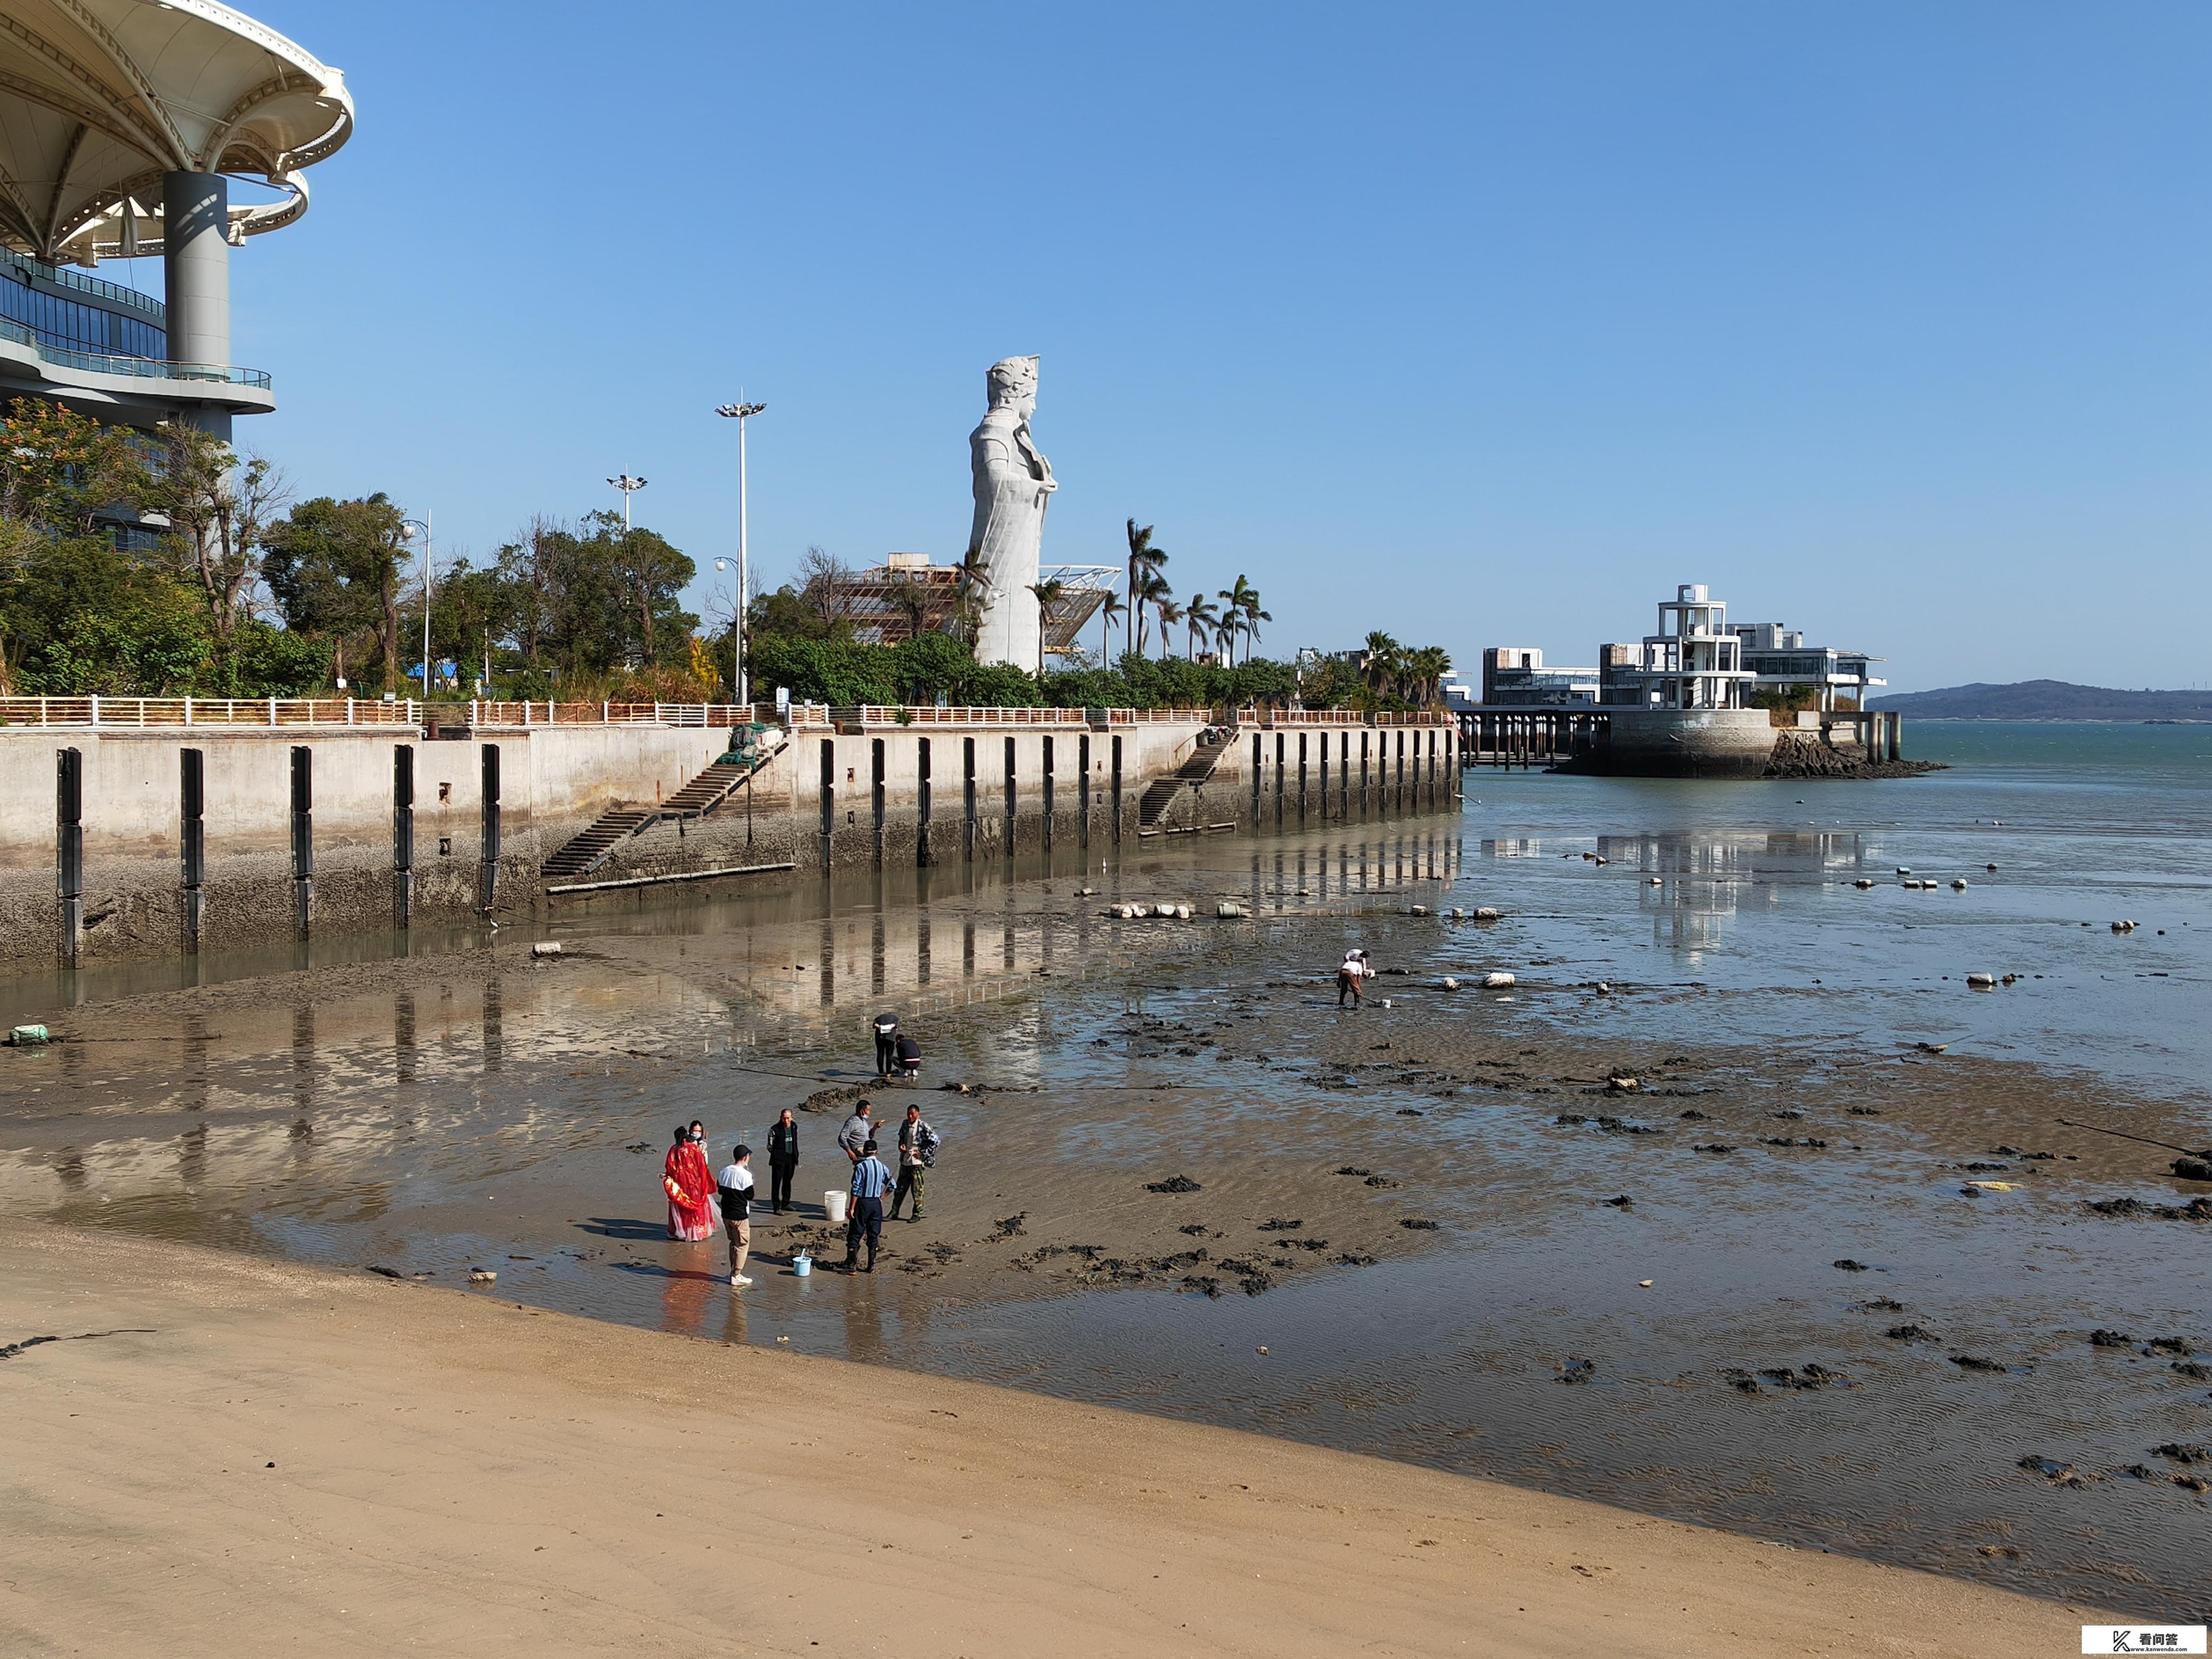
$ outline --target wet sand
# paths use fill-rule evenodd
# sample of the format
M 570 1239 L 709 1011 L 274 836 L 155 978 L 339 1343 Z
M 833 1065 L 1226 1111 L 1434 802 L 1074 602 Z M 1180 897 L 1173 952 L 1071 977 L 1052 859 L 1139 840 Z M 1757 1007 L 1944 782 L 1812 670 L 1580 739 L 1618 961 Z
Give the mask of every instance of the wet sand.
M 744 1345 L 708 1344 L 558 1316 L 502 1300 L 98 1233 L 0 1223 L 0 1330 L 20 1346 L 3 1361 L 11 1453 L 0 1550 L 0 1635 L 10 1653 L 488 1652 L 1006 1655 L 1534 1653 L 1996 1655 L 2071 1650 L 2076 1626 L 2102 1616 L 2075 1607 L 1282 1441 Z
M 899 884 L 601 917 L 568 928 L 560 963 L 532 964 L 523 940 L 137 994 L 56 1013 L 58 1049 L 10 1055 L 0 1077 L 0 1207 L 49 1221 L 458 1282 L 470 1265 L 497 1267 L 501 1299 L 759 1348 L 791 1347 L 1364 1453 L 2052 1596 L 2120 1606 L 2131 1619 L 2201 1616 L 2212 1519 L 2197 1463 L 2160 1452 L 2212 1440 L 2203 1225 L 2088 1210 L 2116 1194 L 2179 1206 L 2195 1194 L 2149 1149 L 2060 1126 L 2063 1115 L 2197 1146 L 2208 1135 L 2202 1091 L 2054 1066 L 1996 1040 L 1936 1055 L 1917 1047 L 1965 1008 L 1985 1022 L 2036 1005 L 1977 999 L 1930 971 L 1892 986 L 1796 975 L 1619 973 L 1603 993 L 1540 887 L 1493 926 L 1408 915 L 1408 905 L 1490 902 L 1502 884 L 1424 828 L 1149 854 L 1107 871 L 955 872 L 922 894 Z M 866 1087 L 866 1016 L 893 1006 L 925 1031 L 930 1087 L 872 1093 L 884 1116 L 917 1098 L 946 1140 L 923 1224 L 894 1225 L 872 1278 L 793 1277 L 783 1263 L 799 1244 L 842 1253 L 819 1220 L 843 1100 L 802 1115 L 801 1215 L 757 1228 L 758 1285 L 739 1299 L 712 1280 L 723 1246 L 665 1240 L 656 1179 L 671 1121 L 704 1117 L 714 1154 L 827 1088 Z M 1232 896 L 1261 912 L 1254 921 L 1121 923 L 1099 914 L 1111 898 Z M 1318 966 L 1356 939 L 1393 968 L 1364 1011 L 1340 1013 Z M 1635 914 L 1644 888 L 1554 858 L 1555 879 Z M 1489 965 L 1520 975 L 1510 994 L 1443 989 Z M 1817 843 L 1802 879 L 1834 884 L 1832 849 Z

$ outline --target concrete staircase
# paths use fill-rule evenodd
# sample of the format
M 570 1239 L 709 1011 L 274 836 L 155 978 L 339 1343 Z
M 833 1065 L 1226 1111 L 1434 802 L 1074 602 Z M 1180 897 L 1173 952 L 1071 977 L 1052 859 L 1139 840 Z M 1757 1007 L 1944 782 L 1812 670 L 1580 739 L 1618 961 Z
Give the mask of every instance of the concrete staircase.
M 1231 741 L 1225 736 L 1210 744 L 1201 738 L 1194 755 L 1172 775 L 1154 780 L 1141 795 L 1139 808 L 1139 830 L 1153 827 L 1164 817 L 1176 799 L 1186 787 L 1194 790 L 1208 781 Z
M 541 878 L 553 881 L 580 879 L 599 868 L 626 842 L 662 822 L 701 817 L 712 814 L 769 763 L 780 749 L 763 748 L 751 752 L 749 759 L 715 761 L 675 793 L 651 809 L 621 808 L 610 811 L 555 852 L 541 866 Z

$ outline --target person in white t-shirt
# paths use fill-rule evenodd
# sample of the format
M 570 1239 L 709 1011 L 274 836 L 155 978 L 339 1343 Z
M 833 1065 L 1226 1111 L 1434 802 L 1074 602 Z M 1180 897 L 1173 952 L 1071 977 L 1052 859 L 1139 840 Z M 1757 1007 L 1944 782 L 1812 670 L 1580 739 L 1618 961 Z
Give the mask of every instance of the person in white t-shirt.
M 755 1179 L 750 1167 L 750 1150 L 742 1143 L 732 1148 L 732 1161 L 717 1176 L 719 1195 L 728 1239 L 730 1269 L 729 1283 L 740 1289 L 754 1282 L 743 1273 L 750 1247 L 750 1204 Z

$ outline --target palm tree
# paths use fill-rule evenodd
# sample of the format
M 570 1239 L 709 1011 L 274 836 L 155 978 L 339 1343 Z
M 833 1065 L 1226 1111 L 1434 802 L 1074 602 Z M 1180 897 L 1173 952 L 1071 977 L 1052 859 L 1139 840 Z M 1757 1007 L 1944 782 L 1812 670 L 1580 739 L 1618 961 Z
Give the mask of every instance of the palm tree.
M 1451 671 L 1451 659 L 1442 647 L 1431 646 L 1412 652 L 1406 663 L 1406 671 L 1411 681 L 1419 706 L 1425 708 L 1433 706 L 1440 698 L 1441 680 Z
M 1403 669 L 1404 648 L 1389 634 L 1378 630 L 1370 632 L 1364 641 L 1361 664 L 1362 672 L 1370 690 L 1378 700 L 1389 695 Z
M 1246 659 L 1249 664 L 1251 645 L 1256 642 L 1260 633 L 1258 623 L 1263 621 L 1273 622 L 1272 614 L 1260 608 L 1260 595 L 1258 588 L 1245 584 L 1240 574 L 1239 585 L 1247 586 L 1247 593 L 1243 607 L 1247 642 Z
M 1200 635 L 1210 635 L 1215 630 L 1219 615 L 1208 598 L 1202 592 L 1194 595 L 1184 609 L 1183 615 L 1187 629 L 1187 644 L 1188 658 L 1194 663 L 1197 641 Z
M 959 565 L 958 596 L 952 617 L 954 629 L 972 647 L 976 641 L 983 605 L 988 592 L 988 568 L 983 560 L 980 545 L 969 547 Z
M 1242 625 L 1241 614 L 1232 610 L 1222 614 L 1214 629 L 1214 638 L 1218 648 L 1222 653 L 1224 663 L 1233 671 L 1235 665 L 1235 647 Z
M 1234 641 L 1237 635 L 1252 633 L 1252 613 L 1257 607 L 1258 590 L 1249 583 L 1244 574 L 1240 573 L 1232 589 L 1222 591 L 1216 596 L 1224 602 L 1225 615 L 1231 635 L 1231 657 L 1229 666 L 1235 667 L 1233 653 Z
M 1171 588 L 1166 578 L 1154 570 L 1141 571 L 1137 586 L 1133 591 L 1130 605 L 1137 617 L 1134 649 L 1141 656 L 1146 641 L 1143 615 L 1147 609 L 1156 609 L 1163 600 L 1171 599 Z
M 1102 623 L 1102 650 L 1100 661 L 1103 668 L 1109 663 L 1109 632 L 1111 621 L 1116 617 L 1127 614 L 1127 607 L 1119 597 L 1109 591 L 1099 611 Z
M 1132 635 L 1129 648 L 1141 655 L 1144 644 L 1144 605 L 1136 601 L 1147 576 L 1157 578 L 1169 557 L 1166 551 L 1152 545 L 1153 526 L 1137 527 L 1133 517 L 1126 522 L 1129 552 L 1127 569 Z
M 1057 617 L 1059 605 L 1066 591 L 1066 584 L 1061 579 L 1054 578 L 1029 586 L 1036 599 L 1040 611 L 1040 640 L 1037 665 L 1037 672 L 1041 678 L 1044 672 L 1045 637 Z
M 1170 629 L 1183 619 L 1185 614 L 1182 607 L 1169 594 L 1156 601 L 1154 607 L 1160 623 L 1161 660 L 1164 661 L 1168 657 Z M 1166 587 L 1165 579 L 1161 578 L 1162 586 Z

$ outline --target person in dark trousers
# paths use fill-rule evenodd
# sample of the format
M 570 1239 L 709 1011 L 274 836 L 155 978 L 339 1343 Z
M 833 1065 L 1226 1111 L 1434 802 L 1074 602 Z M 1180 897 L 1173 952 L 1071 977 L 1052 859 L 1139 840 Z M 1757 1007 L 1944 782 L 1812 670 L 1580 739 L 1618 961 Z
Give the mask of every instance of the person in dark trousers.
M 889 1213 L 889 1219 L 898 1220 L 900 1209 L 910 1194 L 913 1202 L 912 1220 L 918 1223 L 922 1218 L 927 1175 L 933 1164 L 939 1139 L 933 1129 L 922 1120 L 918 1104 L 909 1104 L 897 1133 L 897 1181 Z
M 896 1041 L 900 1028 L 898 1018 L 894 1014 L 886 1012 L 876 1017 L 872 1023 L 875 1039 L 875 1057 L 876 1073 L 879 1079 L 887 1079 L 891 1076 L 896 1059 Z
M 791 1189 L 799 1157 L 797 1127 L 793 1112 L 786 1108 L 769 1132 L 767 1146 L 771 1173 L 771 1212 L 783 1215 L 791 1206 Z
M 898 1075 L 910 1080 L 918 1079 L 922 1062 L 921 1050 L 918 1041 L 910 1035 L 902 1034 L 895 1042 L 894 1061 Z
M 860 1242 L 865 1238 L 867 1249 L 867 1265 L 857 1270 L 872 1273 L 880 1242 L 884 1218 L 884 1197 L 891 1187 L 893 1178 L 889 1169 L 876 1157 L 878 1143 L 872 1139 L 866 1142 L 863 1155 L 854 1165 L 848 1227 L 848 1255 L 842 1267 L 848 1273 L 855 1271 Z

